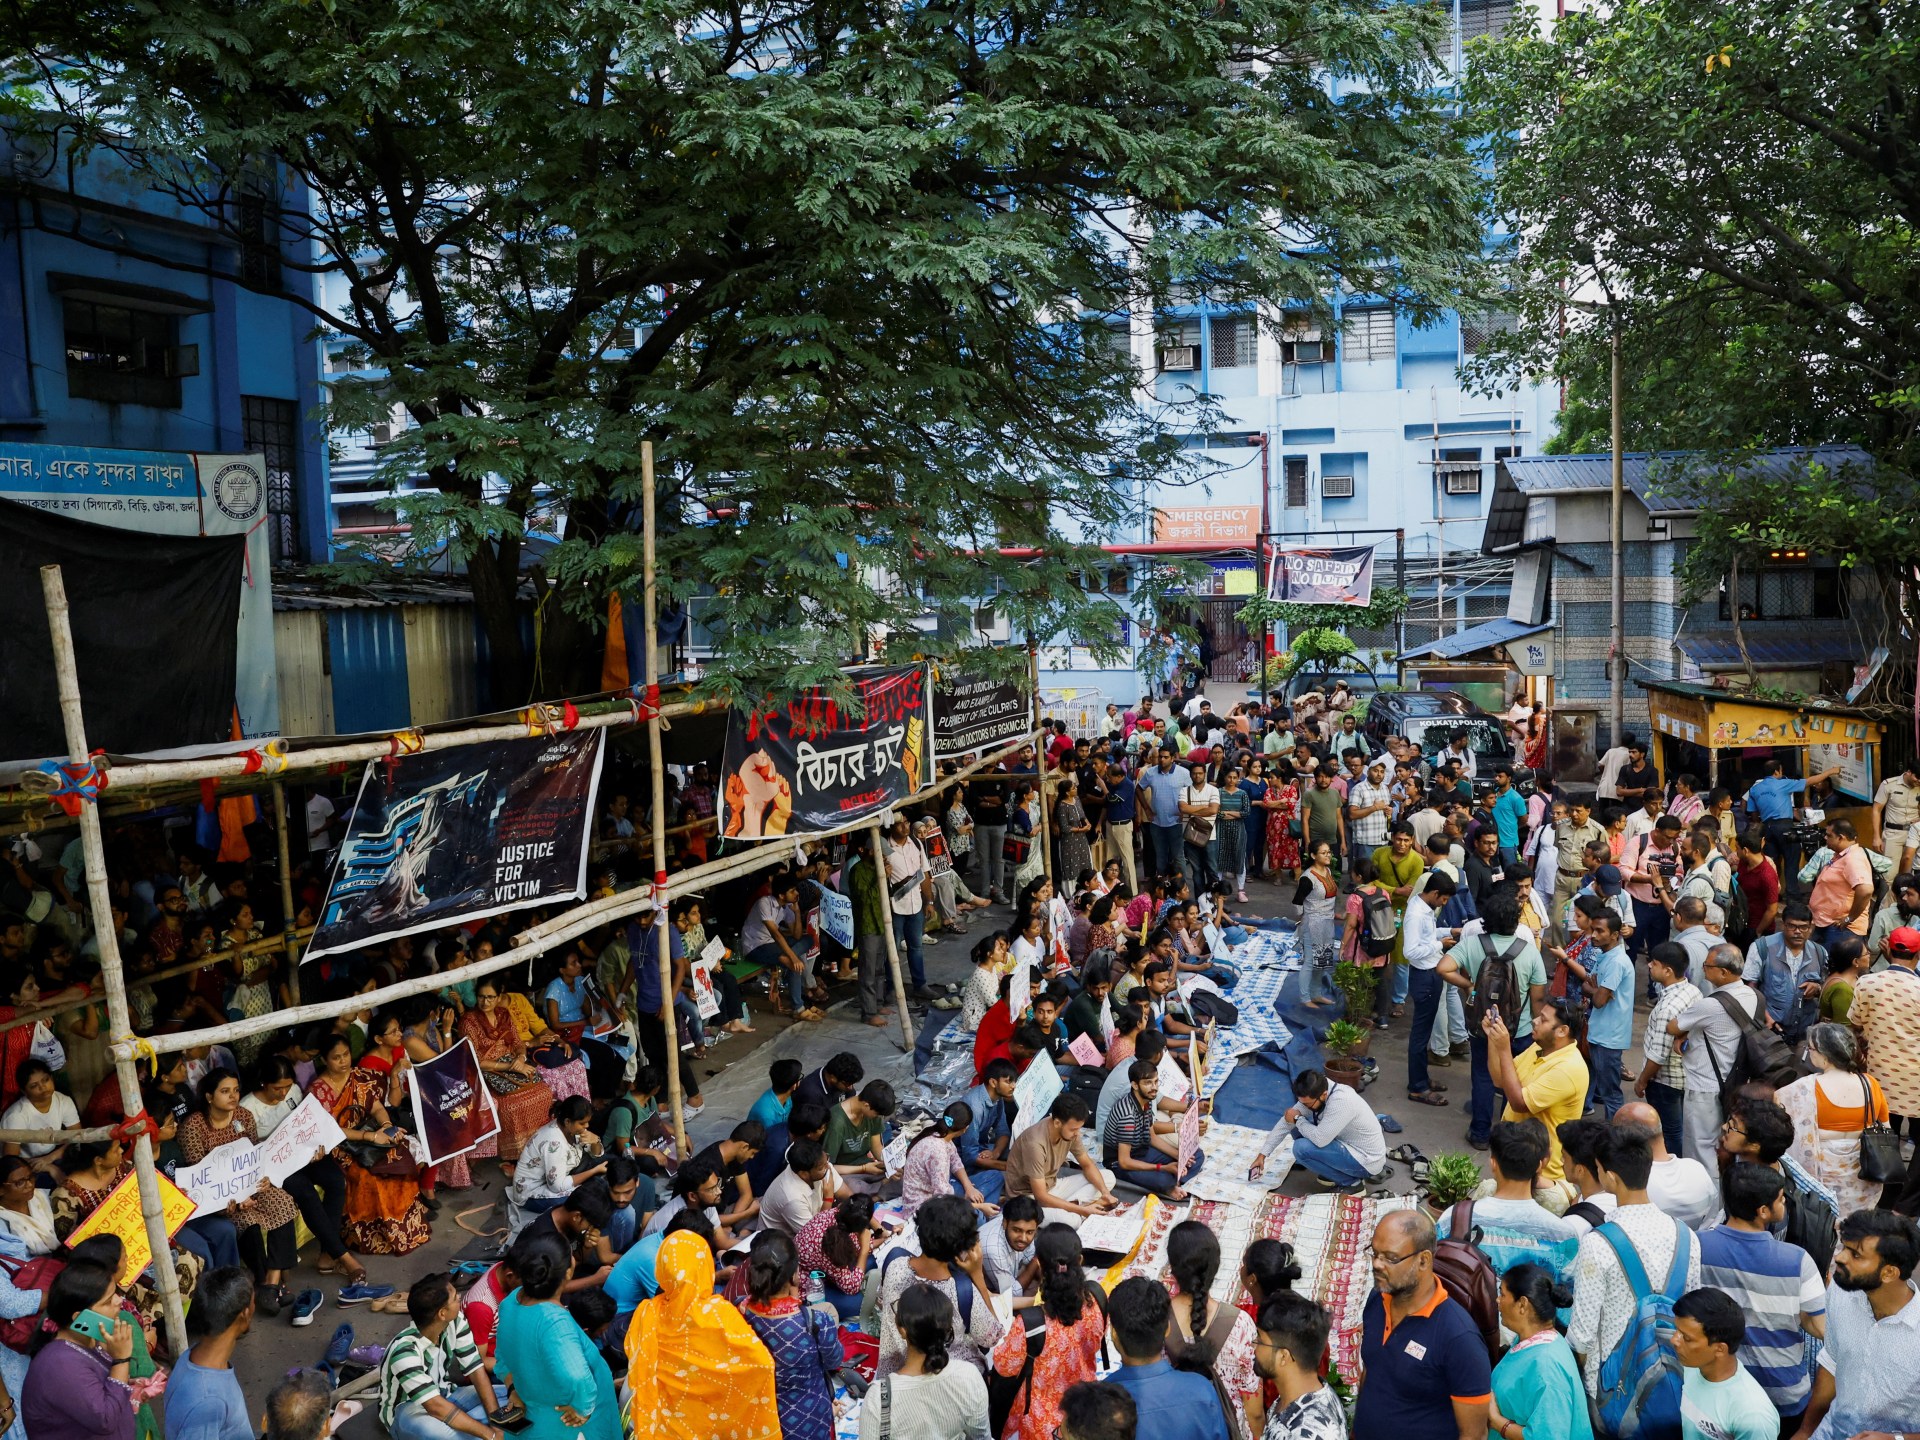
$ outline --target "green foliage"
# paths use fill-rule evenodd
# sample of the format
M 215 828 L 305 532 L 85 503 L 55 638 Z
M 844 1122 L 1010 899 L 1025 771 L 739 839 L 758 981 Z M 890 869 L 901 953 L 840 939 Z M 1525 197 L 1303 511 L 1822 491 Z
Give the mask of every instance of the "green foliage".
M 1361 966 L 1349 961 L 1340 961 L 1335 966 L 1333 976 L 1334 985 L 1345 997 L 1345 1014 L 1350 1017 L 1364 1017 L 1371 1013 L 1380 972 L 1369 966 Z
M 1610 326 L 1620 323 L 1628 451 L 1705 450 L 1715 462 L 1696 479 L 1700 536 L 1686 575 L 1695 594 L 1719 584 L 1732 560 L 1782 546 L 1820 551 L 1876 573 L 1887 616 L 1916 615 L 1912 588 L 1899 585 L 1920 555 L 1912 526 L 1920 445 L 1920 290 L 1913 284 L 1920 213 L 1920 114 L 1910 102 L 1920 9 L 1822 0 L 1784 7 L 1755 0 L 1706 5 L 1643 0 L 1567 13 L 1548 35 L 1521 32 L 1474 49 L 1465 96 L 1472 126 L 1490 136 L 1488 214 L 1508 236 L 1489 275 L 1487 304 L 1516 314 L 1520 323 L 1469 366 L 1473 382 L 1488 391 L 1521 375 L 1564 377 L 1570 397 L 1556 451 L 1608 449 Z M 1737 457 L 1755 448 L 1855 441 L 1879 461 L 1873 479 L 1817 472 L 1786 486 L 1759 486 L 1738 476 Z
M 1431 1160 L 1425 1188 L 1428 1199 L 1437 1207 L 1448 1207 L 1473 1197 L 1484 1178 L 1479 1162 L 1470 1155 L 1455 1152 L 1442 1154 Z
M 1109 318 L 1165 304 L 1176 282 L 1223 305 L 1325 308 L 1337 288 L 1388 295 L 1418 318 L 1448 304 L 1481 251 L 1472 169 L 1450 101 L 1429 84 L 1446 21 L 1429 7 L 1299 0 L 1107 0 L 1071 7 L 860 7 L 810 0 L 720 11 L 661 0 L 510 0 L 490 7 L 309 0 L 18 0 L 8 26 L 57 145 L 39 184 L 68 184 L 66 160 L 124 164 L 235 241 L 251 211 L 232 203 L 237 187 L 267 191 L 270 219 L 331 282 L 314 321 L 351 342 L 381 379 L 333 376 L 332 417 L 343 424 L 406 417 L 379 470 L 422 548 L 447 548 L 467 564 L 503 697 L 530 689 L 536 665 L 520 640 L 528 540 L 539 536 L 540 672 L 561 687 L 594 673 L 606 596 L 638 585 L 642 441 L 659 456 L 662 577 L 675 597 L 711 596 L 700 616 L 721 647 L 709 689 L 754 696 L 817 681 L 886 632 L 912 632 L 914 649 L 956 649 L 924 629 L 991 595 L 1022 636 L 1111 647 L 1118 609 L 1079 580 L 1111 560 L 1094 547 L 1140 515 L 1139 474 L 1174 483 L 1201 478 L 1177 434 L 1214 418 L 1204 398 L 1142 411 L 1133 364 L 1110 344 Z M 1328 90 L 1327 71 L 1365 80 Z
M 1355 1055 L 1369 1038 L 1369 1032 L 1358 1024 L 1345 1020 L 1332 1022 L 1322 1042 L 1322 1050 L 1327 1056 L 1335 1058 L 1346 1058 Z

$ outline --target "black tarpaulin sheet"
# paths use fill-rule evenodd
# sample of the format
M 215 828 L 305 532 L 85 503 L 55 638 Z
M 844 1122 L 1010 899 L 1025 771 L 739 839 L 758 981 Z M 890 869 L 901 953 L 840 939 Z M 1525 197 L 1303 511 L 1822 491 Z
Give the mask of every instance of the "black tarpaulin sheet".
M 92 747 L 126 754 L 223 740 L 232 735 L 237 656 L 237 624 L 246 536 L 167 537 L 86 523 L 14 502 L 0 501 L 0 757 L 19 760 L 67 756 L 58 701 L 50 632 L 39 571 L 47 563 L 61 566 L 69 606 L 88 743 Z

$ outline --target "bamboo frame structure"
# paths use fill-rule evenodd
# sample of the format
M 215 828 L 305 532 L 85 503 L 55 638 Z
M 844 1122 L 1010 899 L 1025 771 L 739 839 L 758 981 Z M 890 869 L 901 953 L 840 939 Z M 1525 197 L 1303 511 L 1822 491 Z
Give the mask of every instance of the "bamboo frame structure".
M 659 723 L 650 720 L 646 728 L 649 759 L 653 873 L 652 900 L 656 911 L 653 931 L 661 998 L 660 1023 L 666 1052 L 664 1059 L 671 1121 L 678 1155 L 684 1158 L 692 1154 L 685 1131 L 684 1102 L 674 1004 L 676 994 L 666 900 L 667 867 L 664 765 Z M 644 440 L 641 449 L 643 477 L 643 563 L 645 690 L 649 706 L 657 707 L 659 692 L 659 654 L 657 626 L 656 475 L 652 443 Z
M 898 941 L 894 925 L 884 846 L 884 825 L 876 821 L 870 832 L 870 852 L 880 890 L 881 902 L 886 923 L 883 928 L 883 941 L 894 988 L 903 1052 L 912 1053 L 913 1039 L 910 1026 L 908 996 L 901 968 Z

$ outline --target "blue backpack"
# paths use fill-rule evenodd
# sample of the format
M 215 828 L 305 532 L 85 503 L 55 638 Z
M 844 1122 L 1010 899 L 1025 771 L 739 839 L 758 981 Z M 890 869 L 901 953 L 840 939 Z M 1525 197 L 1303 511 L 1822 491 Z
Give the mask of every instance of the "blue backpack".
M 1618 1225 L 1608 1221 L 1594 1231 L 1609 1243 L 1635 1296 L 1635 1310 L 1620 1340 L 1602 1363 L 1594 1407 L 1595 1431 L 1624 1440 L 1680 1440 L 1683 1372 L 1674 1348 L 1674 1304 L 1685 1291 L 1694 1240 L 1688 1228 L 1676 1221 L 1676 1242 L 1672 1267 L 1665 1289 L 1654 1292 L 1632 1242 Z

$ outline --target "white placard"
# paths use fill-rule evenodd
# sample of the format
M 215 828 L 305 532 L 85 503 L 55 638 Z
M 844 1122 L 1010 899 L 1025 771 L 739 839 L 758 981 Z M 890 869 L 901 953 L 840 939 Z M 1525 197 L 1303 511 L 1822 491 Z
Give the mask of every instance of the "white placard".
M 1017 1116 L 1016 1133 L 1044 1120 L 1053 1101 L 1063 1090 L 1064 1084 L 1051 1057 L 1044 1053 L 1035 1056 L 1016 1083 L 1013 1097 Z
M 703 957 L 690 967 L 689 979 L 698 1014 L 704 1020 L 716 1019 L 720 1012 L 720 1006 L 712 976 L 712 965 Z
M 214 1149 L 198 1165 L 178 1167 L 174 1181 L 199 1207 L 199 1213 L 217 1215 L 224 1213 L 228 1204 L 250 1198 L 263 1182 L 258 1148 L 253 1142 L 241 1138 Z
M 883 1149 L 883 1162 L 887 1176 L 897 1176 L 903 1170 L 912 1139 L 907 1133 L 898 1133 Z
M 1028 1007 L 1031 997 L 1031 980 L 1028 963 L 1022 962 L 1016 965 L 1010 980 L 1007 1003 L 1016 1029 Z
M 719 964 L 727 953 L 725 943 L 716 935 L 705 945 L 698 956 L 698 960 L 711 966 Z
M 287 1178 L 313 1161 L 316 1151 L 329 1151 L 344 1140 L 344 1133 L 331 1114 L 314 1096 L 307 1096 L 258 1146 L 261 1173 L 268 1182 L 283 1186 Z
M 1176 1102 L 1186 1099 L 1192 1089 L 1187 1077 L 1168 1053 L 1163 1051 L 1158 1067 L 1158 1098 Z
M 1145 1222 L 1145 1202 L 1141 1201 L 1108 1213 L 1089 1216 L 1083 1220 L 1079 1233 L 1082 1250 L 1096 1250 L 1123 1255 L 1129 1252 L 1138 1240 Z

